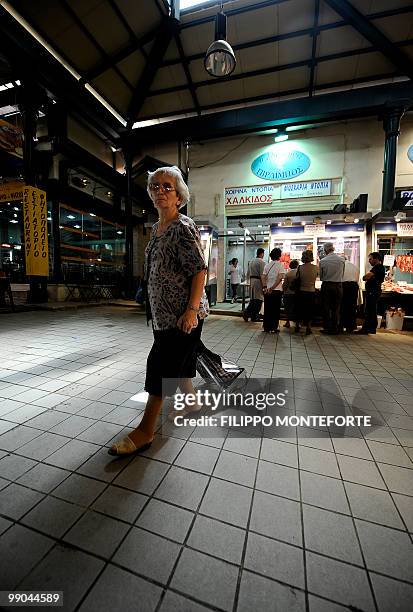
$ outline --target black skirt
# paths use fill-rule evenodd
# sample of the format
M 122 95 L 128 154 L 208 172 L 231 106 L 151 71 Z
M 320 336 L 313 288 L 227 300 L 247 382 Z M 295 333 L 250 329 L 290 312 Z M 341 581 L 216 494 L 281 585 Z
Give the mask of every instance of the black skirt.
M 178 385 L 179 379 L 186 378 L 194 378 L 196 374 L 196 364 L 197 354 L 204 320 L 198 320 L 198 326 L 188 334 L 177 328 L 165 330 L 154 330 L 154 342 L 147 359 L 145 386 L 145 392 L 159 397 L 170 396 L 174 394 Z

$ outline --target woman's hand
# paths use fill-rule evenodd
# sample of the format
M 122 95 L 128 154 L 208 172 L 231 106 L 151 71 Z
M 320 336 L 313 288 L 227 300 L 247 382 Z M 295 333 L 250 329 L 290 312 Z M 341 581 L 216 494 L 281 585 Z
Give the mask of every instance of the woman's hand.
M 185 333 L 191 333 L 192 329 L 196 328 L 198 324 L 197 313 L 193 310 L 187 309 L 182 316 L 178 319 L 177 323 L 177 327 L 181 329 Z

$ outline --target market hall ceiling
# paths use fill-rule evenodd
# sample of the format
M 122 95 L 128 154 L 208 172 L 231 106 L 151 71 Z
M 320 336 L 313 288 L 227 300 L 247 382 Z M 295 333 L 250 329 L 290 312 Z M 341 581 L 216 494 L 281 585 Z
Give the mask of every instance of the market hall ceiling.
M 227 39 L 235 51 L 238 66 L 229 78 L 219 79 L 209 76 L 204 69 L 203 60 L 206 50 L 214 38 L 214 19 L 221 2 L 206 2 L 190 10 L 181 11 L 179 22 L 170 16 L 167 0 L 8 0 L 8 4 L 81 76 L 77 87 L 91 86 L 120 116 L 129 128 L 136 122 L 168 118 L 197 116 L 228 109 L 248 107 L 263 103 L 315 97 L 325 93 L 348 91 L 380 83 L 390 83 L 413 79 L 413 5 L 403 0 L 269 0 L 262 1 L 230 0 L 223 3 L 228 19 Z

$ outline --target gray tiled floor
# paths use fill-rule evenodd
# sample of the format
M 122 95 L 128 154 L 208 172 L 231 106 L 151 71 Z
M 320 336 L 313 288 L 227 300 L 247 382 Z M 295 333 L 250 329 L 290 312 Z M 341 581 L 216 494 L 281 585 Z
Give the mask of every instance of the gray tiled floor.
M 258 324 L 246 324 L 237 318 L 210 317 L 204 328 L 204 341 L 211 349 L 243 365 L 249 375 L 288 379 L 294 390 L 281 414 L 322 414 L 332 409 L 340 392 L 347 414 L 371 414 L 374 427 L 348 431 L 343 435 L 326 429 L 267 430 L 263 439 L 223 429 L 206 438 L 204 428 L 165 426 L 142 457 L 111 460 L 106 448 L 121 432 L 127 433 L 141 417 L 144 402 L 130 399 L 143 390 L 146 359 L 153 337 L 143 318 L 130 309 L 104 307 L 75 312 L 4 314 L 0 320 L 0 344 L 8 350 L 0 368 L 0 536 L 2 589 L 62 589 L 65 593 L 65 610 L 135 609 L 150 612 L 201 612 L 208 610 L 239 612 L 338 612 L 351 609 L 380 612 L 408 612 L 413 598 L 413 399 L 413 336 L 381 333 L 373 337 L 331 337 L 294 335 L 283 329 L 278 337 L 262 335 Z

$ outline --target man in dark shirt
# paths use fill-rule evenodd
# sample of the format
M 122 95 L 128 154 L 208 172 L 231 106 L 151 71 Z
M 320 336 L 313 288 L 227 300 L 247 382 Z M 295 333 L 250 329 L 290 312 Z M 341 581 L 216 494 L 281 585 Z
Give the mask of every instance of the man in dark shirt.
M 362 329 L 355 333 L 364 334 L 375 334 L 377 327 L 377 303 L 381 295 L 381 287 L 385 277 L 385 269 L 382 263 L 382 255 L 376 251 L 369 254 L 369 262 L 372 267 L 370 271 L 362 277 L 365 282 L 365 317 Z

